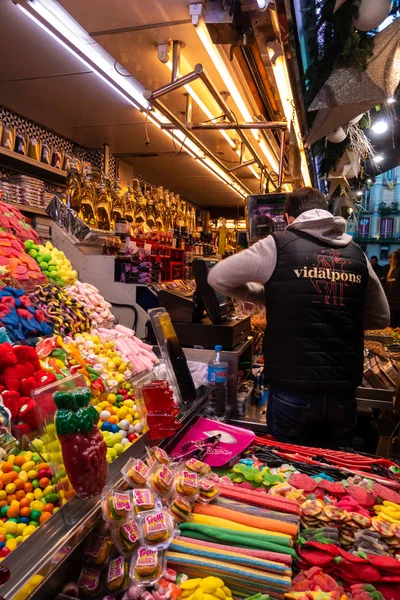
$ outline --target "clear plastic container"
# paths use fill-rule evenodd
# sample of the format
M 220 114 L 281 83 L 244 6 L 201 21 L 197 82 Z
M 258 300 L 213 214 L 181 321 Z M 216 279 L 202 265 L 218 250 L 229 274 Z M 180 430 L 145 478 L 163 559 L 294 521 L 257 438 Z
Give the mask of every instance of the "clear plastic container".
M 108 563 L 113 547 L 113 542 L 110 537 L 97 534 L 93 532 L 89 537 L 84 549 L 84 556 L 87 563 L 99 566 L 104 566 Z
M 101 570 L 84 567 L 82 568 L 79 576 L 77 585 L 78 585 L 80 595 L 92 597 L 96 596 L 100 593 L 102 585 Z
M 138 515 L 144 512 L 153 510 L 156 508 L 160 507 L 161 503 L 159 499 L 155 495 L 153 491 L 147 488 L 142 489 L 136 489 L 132 490 L 132 496 L 135 514 Z
M 160 549 L 166 549 L 169 545 L 174 537 L 174 524 L 168 511 L 164 509 L 160 509 L 158 510 L 150 511 L 139 515 L 137 519 L 141 541 L 143 546 Z
M 186 496 L 192 499 L 196 499 L 199 491 L 199 486 L 197 473 L 190 471 L 186 469 L 182 469 L 177 473 L 175 481 L 175 489 L 177 494 L 181 495 Z
M 227 411 L 227 389 L 229 373 L 229 366 L 227 362 L 222 361 L 221 356 L 223 347 L 220 345 L 216 345 L 214 354 L 208 364 L 208 386 L 211 390 L 208 402 L 206 406 L 205 413 L 208 418 L 222 421 L 225 420 Z
M 182 523 L 190 520 L 194 504 L 194 501 L 185 496 L 177 495 L 170 503 L 169 508 L 169 512 L 173 519 L 178 523 Z
M 148 485 L 154 492 L 162 498 L 167 499 L 173 497 L 175 494 L 175 472 L 166 465 L 158 463 L 155 463 L 150 470 L 148 477 Z
M 184 462 L 184 466 L 187 470 L 195 472 L 199 476 L 204 476 L 208 475 L 211 471 L 211 467 L 207 464 L 195 458 L 191 458 L 189 459 L 188 459 Z
M 113 560 L 109 562 L 106 580 L 105 584 L 108 591 L 112 593 L 119 593 L 125 590 L 128 586 L 130 582 L 129 569 L 129 562 L 124 556 L 119 556 Z
M 146 447 L 147 461 L 150 467 L 154 465 L 154 463 L 168 465 L 172 462 L 169 456 L 162 448 L 156 446 L 152 447 Z
M 199 494 L 196 500 L 201 503 L 207 504 L 211 502 L 220 495 L 220 490 L 218 486 L 215 482 L 210 479 L 206 478 L 201 478 L 199 481 Z
M 140 543 L 139 529 L 135 519 L 119 524 L 112 525 L 111 535 L 115 544 L 122 556 L 129 557 L 131 556 L 133 551 Z
M 124 466 L 121 471 L 122 474 L 126 482 L 133 488 L 143 488 L 146 486 L 148 474 L 150 469 L 144 462 L 139 459 L 135 459 L 131 458 Z
M 124 522 L 133 518 L 134 514 L 132 497 L 130 491 L 116 490 L 106 490 L 102 495 L 102 511 L 104 520 L 114 523 Z
M 134 554 L 131 561 L 129 574 L 131 579 L 139 585 L 146 586 L 154 585 L 158 581 L 164 576 L 166 569 L 166 559 L 163 551 L 158 550 L 155 548 L 150 548 L 142 545 Z

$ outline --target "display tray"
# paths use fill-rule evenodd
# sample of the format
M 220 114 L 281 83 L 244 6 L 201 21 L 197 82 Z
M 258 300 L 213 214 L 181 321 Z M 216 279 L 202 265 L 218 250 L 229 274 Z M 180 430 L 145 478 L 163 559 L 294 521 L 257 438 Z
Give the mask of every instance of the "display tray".
M 56 570 L 66 561 L 73 551 L 94 526 L 101 516 L 101 502 L 99 497 L 88 500 L 83 500 L 75 496 L 46 522 L 30 537 L 3 560 L 2 565 L 10 570 L 11 576 L 8 582 L 0 587 L 0 596 L 5 600 L 12 600 L 25 584 L 35 575 L 42 575 L 44 579 L 39 588 L 35 589 L 34 596 L 41 600 L 53 600 L 54 594 L 49 592 L 46 596 L 46 582 Z M 149 440 L 148 434 L 144 434 L 138 441 L 109 465 L 107 486 L 120 487 L 124 481 L 121 474 L 121 469 L 129 458 L 143 458 L 145 454 L 145 447 L 155 444 Z M 208 397 L 208 388 L 199 388 L 197 399 L 185 407 L 180 417 L 182 427 L 173 437 L 156 444 L 167 449 L 174 446 L 187 429 L 198 416 Z

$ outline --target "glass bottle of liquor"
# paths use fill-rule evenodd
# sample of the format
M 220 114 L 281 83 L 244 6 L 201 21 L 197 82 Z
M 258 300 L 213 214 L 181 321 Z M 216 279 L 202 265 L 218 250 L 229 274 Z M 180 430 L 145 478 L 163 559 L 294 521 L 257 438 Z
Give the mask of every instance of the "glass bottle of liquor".
M 154 204 L 154 200 L 155 200 L 153 188 L 151 188 L 146 190 L 145 194 L 147 203 L 146 212 L 146 223 L 149 230 L 153 230 L 155 228 L 156 222 Z
M 90 226 L 96 228 L 98 227 L 96 215 L 96 188 L 93 180 L 91 168 L 87 166 L 82 190 L 80 214 L 81 218 Z
M 128 224 L 128 228 L 130 235 L 134 235 L 134 230 L 133 232 L 135 221 L 135 200 L 133 192 L 133 184 L 128 182 L 128 187 L 127 191 L 125 195 L 125 218 Z
M 143 194 L 138 178 L 133 180 L 134 186 L 134 191 L 136 204 L 135 217 L 135 222 L 136 228 L 144 230 L 146 226 L 146 199 Z
M 67 199 L 69 207 L 73 209 L 75 212 L 79 213 L 81 205 L 82 187 L 82 179 L 77 167 L 77 162 L 75 158 L 71 162 L 71 167 L 66 179 L 67 193 Z
M 165 231 L 164 217 L 165 215 L 165 207 L 163 202 L 164 196 L 164 191 L 162 187 L 158 187 L 156 190 L 155 218 L 155 223 L 157 231 Z
M 111 199 L 107 189 L 109 186 L 109 179 L 107 174 L 103 173 L 101 175 L 101 179 L 98 190 L 96 206 L 96 215 L 99 229 L 110 231 L 111 229 Z
M 125 219 L 125 203 L 123 194 L 120 185 L 120 179 L 116 178 L 114 186 L 112 191 L 111 202 L 111 214 L 112 228 L 115 229 L 115 224 L 118 219 Z

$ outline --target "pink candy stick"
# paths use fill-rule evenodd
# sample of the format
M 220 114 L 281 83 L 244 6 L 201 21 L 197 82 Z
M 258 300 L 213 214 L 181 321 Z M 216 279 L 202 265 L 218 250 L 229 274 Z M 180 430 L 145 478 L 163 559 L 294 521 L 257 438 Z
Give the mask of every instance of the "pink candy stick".
M 118 324 L 115 326 L 115 330 L 125 335 L 130 338 L 134 336 L 134 331 L 131 329 L 120 324 Z

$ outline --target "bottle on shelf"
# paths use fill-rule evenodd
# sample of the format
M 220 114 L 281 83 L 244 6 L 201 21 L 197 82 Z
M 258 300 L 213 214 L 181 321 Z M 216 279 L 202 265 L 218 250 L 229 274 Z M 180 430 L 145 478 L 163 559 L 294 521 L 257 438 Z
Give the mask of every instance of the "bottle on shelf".
M 67 202 L 70 208 L 79 213 L 81 208 L 82 186 L 82 179 L 77 167 L 77 162 L 75 158 L 71 162 L 71 167 L 66 179 L 67 197 Z
M 133 191 L 133 184 L 128 182 L 128 187 L 127 191 L 125 195 L 125 218 L 128 224 L 128 231 L 130 235 L 134 235 L 133 226 L 135 222 L 135 201 Z
M 145 193 L 147 205 L 146 210 L 146 225 L 150 231 L 154 229 L 156 225 L 156 222 L 154 206 L 154 195 L 153 188 L 151 187 L 146 189 Z
M 224 421 L 227 415 L 227 390 L 229 370 L 229 366 L 227 362 L 222 361 L 221 357 L 222 349 L 222 345 L 216 345 L 214 354 L 208 364 L 208 386 L 211 390 L 205 412 L 206 416 L 215 420 Z
M 118 220 L 125 219 L 125 212 L 126 208 L 125 206 L 124 197 L 120 185 L 120 179 L 116 178 L 112 191 L 111 198 L 111 217 L 112 225 L 115 229 L 115 224 Z
M 107 190 L 109 182 L 108 176 L 105 172 L 101 174 L 101 179 L 98 190 L 96 206 L 96 217 L 99 229 L 109 231 L 111 230 L 111 199 L 109 195 Z
M 81 197 L 80 216 L 89 226 L 97 228 L 98 226 L 96 215 L 96 189 L 95 184 L 93 180 L 91 168 L 87 166 L 86 171 L 84 179 L 82 193 Z
M 165 212 L 164 208 L 163 200 L 164 196 L 164 192 L 162 187 L 158 187 L 156 190 L 155 214 L 155 225 L 157 230 L 163 233 L 165 229 L 164 222 L 163 213 Z
M 138 178 L 133 180 L 134 186 L 134 190 L 136 203 L 135 220 L 135 224 L 137 229 L 144 229 L 146 225 L 146 199 L 143 194 Z

